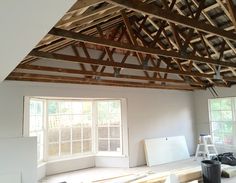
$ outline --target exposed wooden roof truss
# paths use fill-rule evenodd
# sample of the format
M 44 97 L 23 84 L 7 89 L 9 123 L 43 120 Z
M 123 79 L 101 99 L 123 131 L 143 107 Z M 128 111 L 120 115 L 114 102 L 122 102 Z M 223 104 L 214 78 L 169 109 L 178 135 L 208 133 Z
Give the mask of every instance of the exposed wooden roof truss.
M 7 80 L 14 80 L 80 84 L 87 84 L 117 86 L 151 88 L 186 90 L 204 89 L 215 86 L 229 87 L 236 83 L 236 1 L 228 0 L 116 0 L 78 0 L 77 2 L 25 58 L 7 78 Z

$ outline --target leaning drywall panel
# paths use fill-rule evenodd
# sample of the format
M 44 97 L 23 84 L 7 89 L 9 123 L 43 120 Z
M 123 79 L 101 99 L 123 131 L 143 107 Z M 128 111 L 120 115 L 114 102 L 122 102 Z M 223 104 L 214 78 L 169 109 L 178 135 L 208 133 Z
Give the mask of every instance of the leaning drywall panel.
M 185 159 L 190 158 L 185 138 L 184 136 L 177 136 L 175 137 L 158 138 L 154 139 L 146 139 L 144 142 L 145 154 L 148 167 L 149 166 L 151 166 L 163 164 L 171 162 Z
M 36 137 L 27 137 L 25 138 L 16 138 L 0 139 L 0 176 L 1 174 L 3 179 L 4 178 L 9 180 L 9 175 L 14 175 L 13 177 L 16 182 L 17 177 L 19 178 L 18 174 L 22 175 L 21 176 L 21 182 L 19 183 L 36 183 L 37 181 L 37 152 L 36 147 L 37 142 Z M 15 183 L 13 182 L 3 182 L 6 183 Z
M 21 183 L 21 174 L 19 171 L 18 173 L 6 174 L 0 174 L 0 182 L 3 183 Z

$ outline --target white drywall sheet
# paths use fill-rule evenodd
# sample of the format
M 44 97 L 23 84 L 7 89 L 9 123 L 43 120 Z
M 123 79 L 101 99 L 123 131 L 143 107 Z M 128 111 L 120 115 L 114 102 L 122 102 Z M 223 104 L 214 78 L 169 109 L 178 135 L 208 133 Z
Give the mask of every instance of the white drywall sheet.
M 13 174 L 0 174 L 0 182 L 3 183 L 21 183 L 21 174 L 19 173 L 15 173 Z
M 151 166 L 163 164 L 171 162 L 185 159 L 190 158 L 185 138 L 184 136 L 177 136 L 175 137 L 158 138 L 154 139 L 147 139 L 144 141 L 144 145 L 146 160 L 148 166 Z
M 37 151 L 36 147 L 37 141 L 36 137 L 29 137 L 25 138 L 14 138 L 0 139 L 0 174 L 2 179 L 7 180 L 11 180 L 9 176 L 12 175 L 12 181 L 10 182 L 6 181 L 3 183 L 19 183 L 18 180 L 22 183 L 36 183 L 37 181 Z M 19 180 L 19 177 L 21 177 L 21 180 Z M 0 182 L 2 183 L 3 181 L 2 182 L 0 178 Z

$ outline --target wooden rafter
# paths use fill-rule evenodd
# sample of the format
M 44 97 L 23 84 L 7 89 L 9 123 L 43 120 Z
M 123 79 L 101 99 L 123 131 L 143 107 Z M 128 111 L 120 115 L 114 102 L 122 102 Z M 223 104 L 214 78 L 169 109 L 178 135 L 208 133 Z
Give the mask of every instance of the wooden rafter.
M 113 62 L 109 62 L 102 60 L 95 59 L 89 58 L 78 57 L 69 55 L 65 55 L 56 53 L 50 53 L 38 51 L 32 51 L 29 55 L 41 58 L 52 59 L 52 60 L 63 61 L 69 62 L 82 63 L 97 65 L 102 65 L 107 66 L 120 68 L 127 69 L 142 70 L 140 71 L 147 70 L 145 71 L 159 72 L 175 74 L 190 76 L 200 77 L 207 78 L 213 78 L 213 75 L 196 73 L 194 72 L 182 72 L 184 71 L 166 69 L 162 68 L 150 67 L 149 66 L 144 68 L 144 67 L 139 65 L 133 64 L 123 63 Z
M 18 66 L 17 69 L 33 71 L 33 70 L 38 71 L 46 71 L 58 73 L 73 74 L 87 75 L 90 76 L 107 77 L 114 78 L 114 74 L 113 73 L 103 72 L 99 72 L 89 71 L 74 69 L 70 69 L 58 67 L 40 66 L 29 65 L 25 65 L 23 66 Z M 180 83 L 184 84 L 185 82 L 181 80 L 173 79 L 155 78 L 148 78 L 143 76 L 139 76 L 127 74 L 121 74 L 120 73 L 119 78 L 125 79 L 136 80 L 149 80 L 162 82 L 175 83 Z M 198 85 L 198 83 L 194 82 L 189 83 L 193 85 Z
M 74 5 L 28 55 L 7 79 L 13 80 L 81 84 L 96 84 L 100 85 L 134 87 L 187 90 L 202 89 L 213 86 L 222 86 L 226 87 L 236 84 L 236 14 L 234 1 L 228 0 L 217 0 L 211 4 L 204 1 L 175 0 L 171 1 L 165 0 L 78 0 Z M 69 50 L 69 55 L 63 54 L 63 48 Z M 220 73 L 220 77 L 216 77 L 216 73 Z
M 179 53 L 171 51 L 162 50 L 153 48 L 149 48 L 138 46 L 134 46 L 127 44 L 123 44 L 112 41 L 89 36 L 80 33 L 76 33 L 72 31 L 63 30 L 63 29 L 54 28 L 48 33 L 53 35 L 71 39 L 84 42 L 98 45 L 111 47 L 123 50 L 127 50 L 135 52 L 139 52 L 141 53 L 155 55 L 159 55 L 168 57 L 181 59 L 186 60 L 193 60 L 199 62 L 206 63 L 228 67 L 236 67 L 236 63 L 226 62 L 220 62 L 216 60 L 208 58 L 191 55 L 188 55 L 184 56 Z
M 150 84 L 139 82 L 124 81 L 108 80 L 102 79 L 104 80 L 100 80 L 88 78 L 73 77 L 65 76 L 61 77 L 61 76 L 50 75 L 42 74 L 38 74 L 22 73 L 14 72 L 9 75 L 7 79 L 10 80 L 19 80 L 26 81 L 45 82 L 63 83 L 78 84 L 91 84 L 100 85 L 117 86 L 136 87 L 151 88 L 164 89 L 185 90 L 204 89 L 200 87 L 193 87 L 186 85 L 166 85 L 164 86 L 160 84 L 159 85 L 155 84 Z
M 106 0 L 106 1 L 119 6 L 135 11 L 149 15 L 153 17 L 161 19 L 187 27 L 199 30 L 200 31 L 212 34 L 221 37 L 234 41 L 236 40 L 236 34 L 233 33 L 204 23 L 186 17 L 169 11 L 166 11 L 156 6 L 154 6 L 137 1 L 129 0 Z

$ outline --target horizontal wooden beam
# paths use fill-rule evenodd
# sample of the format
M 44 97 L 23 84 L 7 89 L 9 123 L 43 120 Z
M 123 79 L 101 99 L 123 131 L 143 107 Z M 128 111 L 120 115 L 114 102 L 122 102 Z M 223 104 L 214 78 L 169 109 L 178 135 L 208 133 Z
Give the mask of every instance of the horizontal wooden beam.
M 98 79 L 100 80 L 88 78 L 73 77 L 63 76 L 49 75 L 37 74 L 25 73 L 13 72 L 5 79 L 10 80 L 33 81 L 42 82 L 44 82 L 63 83 L 78 84 L 91 84 L 98 85 L 119 86 L 131 87 L 148 88 L 163 89 L 184 90 L 189 90 L 191 91 L 195 89 L 205 89 L 201 87 L 193 87 L 186 85 L 165 85 L 148 83 L 120 81 L 114 80 L 106 80 Z
M 149 78 L 143 76 L 131 75 L 124 74 L 120 74 L 116 76 L 112 73 L 108 73 L 102 72 L 104 73 L 99 72 L 89 71 L 74 69 L 63 68 L 55 67 L 42 66 L 32 65 L 20 65 L 16 68 L 19 69 L 28 70 L 45 71 L 61 73 L 70 74 L 77 74 L 89 76 L 107 77 L 125 79 L 137 80 L 156 81 L 162 82 L 177 83 L 182 83 L 182 84 L 186 83 L 185 81 L 176 79 L 172 79 L 156 78 L 151 77 Z M 199 83 L 195 82 L 190 82 L 186 84 L 199 85 Z
M 180 25 L 191 28 L 196 29 L 200 31 L 216 35 L 232 41 L 236 41 L 236 34 L 233 33 L 213 26 L 184 16 L 165 10 L 153 5 L 146 4 L 136 0 L 105 0 L 108 2 L 122 7 L 131 10 L 157 18 L 168 21 L 172 23 L 180 24 Z
M 99 38 L 92 36 L 85 35 L 83 34 L 57 28 L 54 28 L 48 33 L 53 35 L 71 39 L 73 40 L 82 41 L 82 42 L 94 44 L 104 46 L 125 50 L 147 54 L 157 55 L 167 57 L 180 59 L 185 60 L 192 60 L 197 62 L 206 63 L 210 64 L 223 66 L 228 67 L 235 67 L 236 69 L 236 63 L 230 62 L 225 62 L 216 60 L 209 58 L 201 57 L 193 55 L 183 55 L 179 53 L 174 51 L 170 51 L 153 48 L 144 47 L 140 46 L 134 46 L 130 44 L 126 44 L 113 41 Z
M 151 67 L 144 67 L 139 65 L 124 63 L 112 62 L 96 59 L 79 57 L 75 56 L 65 55 L 56 53 L 52 53 L 39 51 L 32 51 L 28 54 L 31 56 L 37 57 L 39 58 L 50 59 L 60 61 L 72 62 L 89 64 L 96 65 L 109 66 L 119 68 L 130 69 L 139 70 L 144 71 L 142 70 L 148 71 L 165 73 L 181 75 L 199 77 L 208 78 L 212 79 L 214 75 L 210 74 L 206 74 L 194 72 L 189 72 L 176 70 L 170 69 L 161 68 Z

